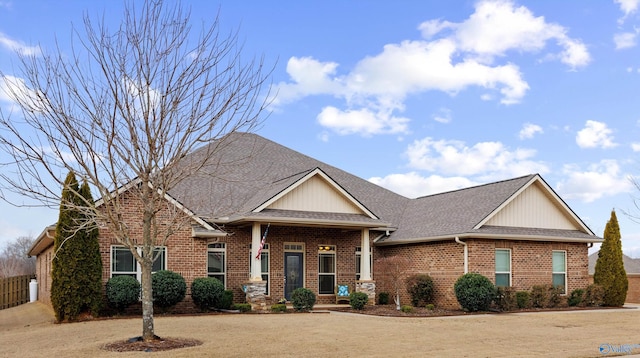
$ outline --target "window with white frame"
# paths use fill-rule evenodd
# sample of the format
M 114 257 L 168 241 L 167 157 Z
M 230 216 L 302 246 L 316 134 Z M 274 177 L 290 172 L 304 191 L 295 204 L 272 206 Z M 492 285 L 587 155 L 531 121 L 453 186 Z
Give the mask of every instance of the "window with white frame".
M 269 287 L 270 265 L 269 256 L 270 258 L 269 251 L 269 244 L 265 243 L 261 253 L 260 259 L 261 263 L 261 274 L 262 280 L 266 282 L 265 289 L 265 295 L 269 295 Z M 250 263 L 249 272 L 251 272 L 251 260 L 255 259 L 250 249 Z
M 318 294 L 334 294 L 334 292 L 336 281 L 336 254 L 334 245 L 319 245 L 318 250 Z
M 361 247 L 356 247 L 355 252 L 355 258 L 356 276 L 356 280 L 360 280 L 361 272 L 361 256 L 362 252 Z M 369 263 L 371 270 L 372 273 L 373 271 L 372 262 L 373 264 L 372 255 L 372 251 L 370 247 L 369 250 Z
M 207 254 L 208 254 L 207 265 L 208 265 L 207 270 L 208 277 L 216 278 L 222 282 L 226 287 L 226 247 L 225 243 L 213 243 L 208 245 Z
M 566 251 L 552 251 L 552 283 L 554 287 L 562 287 L 563 292 L 561 293 L 566 294 Z
M 498 287 L 507 287 L 511 286 L 511 250 L 507 249 L 495 249 L 495 285 Z
M 141 279 L 141 268 L 135 259 L 129 248 L 122 246 L 111 246 L 111 277 L 124 275 L 133 277 L 140 281 Z M 167 256 L 166 253 L 166 247 L 156 247 L 154 250 L 154 260 L 151 273 L 166 269 Z M 142 248 L 137 248 L 138 253 L 142 255 Z

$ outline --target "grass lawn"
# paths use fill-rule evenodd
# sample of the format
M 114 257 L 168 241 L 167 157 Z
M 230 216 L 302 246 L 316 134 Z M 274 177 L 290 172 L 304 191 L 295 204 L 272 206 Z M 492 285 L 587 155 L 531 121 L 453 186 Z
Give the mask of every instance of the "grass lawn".
M 600 352 L 601 345 L 608 344 L 612 346 L 640 344 L 638 333 L 640 309 L 617 309 L 613 310 L 495 314 L 443 317 L 383 317 L 342 313 L 252 314 L 220 314 L 195 316 L 155 317 L 156 334 L 162 337 L 192 338 L 202 341 L 202 345 L 190 348 L 152 353 L 153 357 L 280 357 L 285 356 L 324 357 L 330 356 L 353 357 L 423 357 L 427 356 L 476 357 L 550 356 L 561 357 L 604 357 Z M 52 324 L 52 314 L 40 303 L 32 303 L 0 311 L 0 357 L 98 357 L 109 356 L 126 357 L 147 354 L 139 352 L 123 353 L 107 352 L 101 348 L 106 344 L 140 335 L 142 324 L 141 318 L 99 320 L 69 324 Z M 640 347 L 631 352 L 640 355 Z

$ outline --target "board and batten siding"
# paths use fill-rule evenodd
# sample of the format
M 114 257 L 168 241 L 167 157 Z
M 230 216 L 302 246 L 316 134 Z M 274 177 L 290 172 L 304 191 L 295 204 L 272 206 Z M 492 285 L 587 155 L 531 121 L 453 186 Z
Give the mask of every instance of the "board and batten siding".
M 536 182 L 517 196 L 485 224 L 487 225 L 515 227 L 542 228 L 552 229 L 575 230 L 580 228 L 571 218 L 567 216 L 563 209 L 558 207 L 554 199 L 546 195 L 545 191 L 540 188 Z
M 274 209 L 322 212 L 357 214 L 364 213 L 360 209 L 323 179 L 317 175 L 310 178 L 273 203 L 267 208 Z

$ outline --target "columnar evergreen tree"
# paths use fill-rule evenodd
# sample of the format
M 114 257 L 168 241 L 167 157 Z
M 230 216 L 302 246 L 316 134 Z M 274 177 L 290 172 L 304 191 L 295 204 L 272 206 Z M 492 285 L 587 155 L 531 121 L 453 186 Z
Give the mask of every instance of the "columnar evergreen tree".
M 54 241 L 54 256 L 52 264 L 52 276 L 51 299 L 57 321 L 75 320 L 81 312 L 88 312 L 97 315 L 101 306 L 102 298 L 101 278 L 102 270 L 102 264 L 99 250 L 98 231 L 95 225 L 86 225 L 91 222 L 81 208 L 87 205 L 92 205 L 93 201 L 88 184 L 85 182 L 80 188 L 72 171 L 67 176 L 63 190 L 59 216 Z
M 620 230 L 616 215 L 614 210 L 612 210 L 610 220 L 607 222 L 604 233 L 604 241 L 599 251 L 594 274 L 594 283 L 602 286 L 605 292 L 604 303 L 607 306 L 622 306 L 626 298 L 628 287 L 628 281 L 623 263 Z

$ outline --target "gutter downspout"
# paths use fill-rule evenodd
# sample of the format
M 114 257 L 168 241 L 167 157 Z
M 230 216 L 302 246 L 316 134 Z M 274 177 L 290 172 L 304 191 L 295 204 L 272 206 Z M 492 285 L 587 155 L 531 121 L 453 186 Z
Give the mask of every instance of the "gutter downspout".
M 595 243 L 591 242 L 589 243 L 588 244 L 588 248 L 591 248 L 595 245 L 593 244 Z
M 463 245 L 464 249 L 464 274 L 468 273 L 468 247 L 466 243 L 460 240 L 458 236 L 455 237 L 455 242 L 459 244 Z

